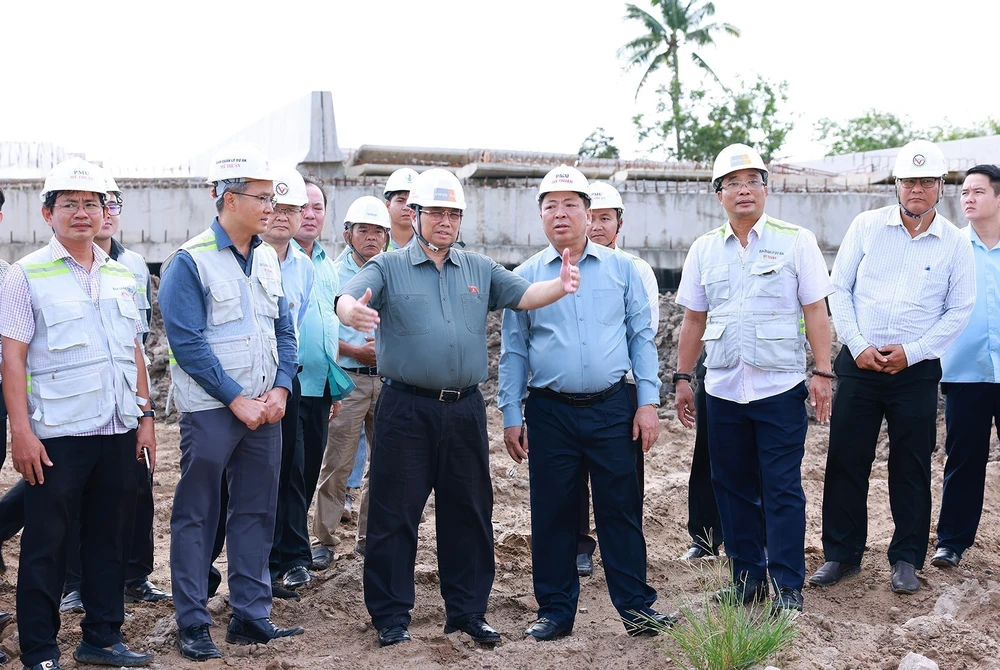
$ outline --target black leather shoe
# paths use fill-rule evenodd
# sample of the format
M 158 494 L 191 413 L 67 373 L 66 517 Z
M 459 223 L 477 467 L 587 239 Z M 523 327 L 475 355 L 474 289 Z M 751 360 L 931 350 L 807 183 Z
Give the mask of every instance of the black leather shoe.
M 282 583 L 285 588 L 294 590 L 306 585 L 313 581 L 314 577 L 305 567 L 295 567 L 285 573 Z
M 71 591 L 68 593 L 64 594 L 60 602 L 60 613 L 72 613 L 85 614 L 85 609 L 82 601 L 80 591 Z
M 843 578 L 860 572 L 860 565 L 854 565 L 830 561 L 823 564 L 808 580 L 809 584 L 824 587 L 833 585 Z
M 268 644 L 272 639 L 294 636 L 304 633 L 304 628 L 296 627 L 285 629 L 279 628 L 268 618 L 262 618 L 250 621 L 245 621 L 235 616 L 232 616 L 227 630 L 226 641 L 231 644 Z
M 62 670 L 62 667 L 57 659 L 50 660 L 46 660 L 32 666 L 21 666 L 26 670 Z
M 292 600 L 296 601 L 300 600 L 300 595 L 293 590 L 285 588 L 279 580 L 271 583 L 272 598 L 275 598 L 285 600 Z
M 622 619 L 625 623 L 627 633 L 630 637 L 645 636 L 656 636 L 666 628 L 672 627 L 677 622 L 677 618 L 669 615 L 663 614 L 653 611 L 646 618 L 636 619 Z
M 801 612 L 803 608 L 803 598 L 800 590 L 783 586 L 778 588 L 771 605 L 772 613 L 777 614 L 784 610 L 796 610 Z
M 698 544 L 693 544 L 680 558 L 680 560 L 689 560 L 713 557 L 718 556 L 718 549 L 711 551 Z
M 495 644 L 500 642 L 501 637 L 499 633 L 487 623 L 484 615 L 468 615 L 459 619 L 447 621 L 444 627 L 444 633 L 447 634 L 455 632 L 459 630 L 468 634 L 475 642 L 483 644 Z
M 937 548 L 931 560 L 931 564 L 937 567 L 948 568 L 957 568 L 961 560 L 961 554 L 947 547 L 942 546 Z
M 400 625 L 388 626 L 378 630 L 378 641 L 380 647 L 386 647 L 405 642 L 409 642 L 411 639 L 406 626 Z
M 210 566 L 208 580 L 208 589 L 207 594 L 209 598 L 214 597 L 217 593 L 219 587 L 222 581 L 222 576 L 220 571 L 213 566 Z
M 542 617 L 528 627 L 524 634 L 525 637 L 532 637 L 539 642 L 555 640 L 572 634 L 572 626 L 568 627 L 562 626 L 549 619 Z
M 120 642 L 106 649 L 82 641 L 72 655 L 78 663 L 119 667 L 142 667 L 150 664 L 156 655 L 149 653 L 142 654 L 130 650 L 124 643 Z
M 211 638 L 209 631 L 209 624 L 195 624 L 178 630 L 176 641 L 177 646 L 181 654 L 187 659 L 199 662 L 222 657 L 221 653 Z
M 139 583 L 125 586 L 124 593 L 126 603 L 150 602 L 153 603 L 172 598 L 171 594 L 164 592 L 147 579 Z
M 912 594 L 919 590 L 919 581 L 916 575 L 914 566 L 904 561 L 898 561 L 892 568 L 892 574 L 890 583 L 890 587 L 893 592 L 901 594 Z
M 594 567 L 593 559 L 592 555 L 585 553 L 577 554 L 576 561 L 576 565 L 579 576 L 584 577 L 592 576 Z
M 334 558 L 334 553 L 332 549 L 324 545 L 318 545 L 312 549 L 312 562 L 310 567 L 314 570 L 325 570 L 329 568 Z
M 735 581 L 732 586 L 721 589 L 715 593 L 714 598 L 717 602 L 727 602 L 746 605 L 766 600 L 769 591 L 767 582 L 748 575 Z

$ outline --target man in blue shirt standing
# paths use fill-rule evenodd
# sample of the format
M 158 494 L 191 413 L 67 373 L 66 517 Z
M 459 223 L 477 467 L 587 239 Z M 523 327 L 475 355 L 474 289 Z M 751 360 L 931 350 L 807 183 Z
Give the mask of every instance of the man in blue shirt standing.
M 580 171 L 562 164 L 548 173 L 540 185 L 538 200 L 543 229 L 551 245 L 518 267 L 515 273 L 534 283 L 558 277 L 560 251 L 578 266 L 585 289 L 571 297 L 529 313 L 507 309 L 503 318 L 498 404 L 504 415 L 504 442 L 513 461 L 520 463 L 531 454 L 530 482 L 533 578 L 539 618 L 524 634 L 542 642 L 571 634 L 580 590 L 576 566 L 578 505 L 583 493 L 583 468 L 589 466 L 596 523 L 611 598 L 630 635 L 656 632 L 645 625 L 652 620 L 668 625 L 674 620 L 651 609 L 657 594 L 646 582 L 646 547 L 641 526 L 641 504 L 633 440 L 640 440 L 647 453 L 658 437 L 659 378 L 648 297 L 633 261 L 626 255 L 590 242 L 585 234 L 591 218 L 589 184 Z M 626 389 L 626 375 L 631 368 L 637 385 L 638 408 Z
M 942 391 L 945 395 L 946 449 L 947 458 L 941 507 L 937 530 L 938 543 L 931 564 L 940 567 L 957 567 L 965 550 L 973 545 L 982 512 L 987 465 L 993 422 L 1000 422 L 1000 338 L 997 334 L 997 324 L 1000 319 L 1000 169 L 995 165 L 978 165 L 968 170 L 961 192 L 961 206 L 969 224 L 966 230 L 974 253 L 976 280 L 976 302 L 968 325 L 942 357 Z
M 208 575 L 220 511 L 221 483 L 225 472 L 229 490 L 227 534 L 231 618 L 225 639 L 232 644 L 268 643 L 275 638 L 303 633 L 303 628 L 280 629 L 270 621 L 272 590 L 268 576 L 268 557 L 273 537 L 281 451 L 280 425 L 297 367 L 295 331 L 283 290 L 277 253 L 260 239 L 273 211 L 274 176 L 262 151 L 254 145 L 239 143 L 221 149 L 208 169 L 218 215 L 207 230 L 187 242 L 164 262 L 159 297 L 166 335 L 170 345 L 171 399 L 180 411 L 181 476 L 176 488 L 171 520 L 171 571 L 180 653 L 198 662 L 222 656 L 208 632 L 212 619 L 207 607 Z

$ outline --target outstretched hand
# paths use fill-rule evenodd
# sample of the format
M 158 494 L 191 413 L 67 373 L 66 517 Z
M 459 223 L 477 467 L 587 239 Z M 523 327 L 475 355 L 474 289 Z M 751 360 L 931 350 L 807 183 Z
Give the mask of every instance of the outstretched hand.
M 562 254 L 562 264 L 560 272 L 560 279 L 563 290 L 568 294 L 574 293 L 578 290 L 580 283 L 580 273 L 579 268 L 571 263 L 570 258 L 570 251 L 567 247 Z
M 372 292 L 369 287 L 365 293 L 352 307 L 346 320 L 346 324 L 362 332 L 372 332 L 377 328 L 380 322 L 380 318 L 377 311 L 367 306 L 372 297 Z

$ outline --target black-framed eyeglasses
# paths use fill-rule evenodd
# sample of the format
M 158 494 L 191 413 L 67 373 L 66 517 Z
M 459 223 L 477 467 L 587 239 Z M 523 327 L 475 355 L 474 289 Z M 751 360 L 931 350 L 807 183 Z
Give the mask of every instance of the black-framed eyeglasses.
M 82 208 L 86 214 L 91 215 L 99 213 L 103 210 L 104 206 L 97 202 L 90 202 L 81 203 L 71 202 L 56 203 L 53 208 L 66 214 L 73 214 L 77 211 Z
M 462 219 L 464 213 L 460 210 L 448 208 L 444 209 L 420 209 L 420 215 L 426 218 L 433 223 L 440 223 L 446 216 L 450 223 L 459 223 Z
M 263 208 L 269 204 L 273 209 L 277 203 L 275 196 L 258 195 L 235 192 L 233 192 L 234 195 L 254 198 L 258 200 Z
M 275 206 L 274 211 L 275 215 L 290 216 L 302 213 L 303 209 L 302 207 L 293 206 L 285 205 Z
M 905 188 L 910 189 L 914 188 L 919 182 L 920 188 L 928 189 L 933 188 L 937 183 L 939 178 L 929 177 L 922 178 L 905 178 L 899 179 L 899 183 Z
M 110 215 L 120 215 L 123 208 L 123 205 L 119 203 L 108 203 L 107 206 Z

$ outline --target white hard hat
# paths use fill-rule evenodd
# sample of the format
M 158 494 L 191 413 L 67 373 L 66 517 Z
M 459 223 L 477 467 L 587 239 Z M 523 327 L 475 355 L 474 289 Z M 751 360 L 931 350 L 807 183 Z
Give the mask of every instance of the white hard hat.
M 462 185 L 456 176 L 450 171 L 440 168 L 431 168 L 417 175 L 410 190 L 407 205 L 423 207 L 443 207 L 464 210 L 466 206 Z
M 111 193 L 120 194 L 121 190 L 112 176 L 111 177 L 110 171 L 105 170 L 106 180 L 106 192 Z
M 762 172 L 762 177 L 766 180 L 768 170 L 758 152 L 746 144 L 737 143 L 728 146 L 721 151 L 715 160 L 713 167 L 712 182 L 717 191 L 721 186 L 721 179 L 730 173 L 745 169 L 755 169 Z
M 894 178 L 942 177 L 948 173 L 947 162 L 940 148 L 932 142 L 925 140 L 913 140 L 902 147 L 896 157 L 893 172 Z
M 257 145 L 247 142 L 237 142 L 221 149 L 213 157 L 209 166 L 207 183 L 213 184 L 225 180 L 249 179 L 254 180 L 274 180 L 274 174 L 262 149 Z
M 416 171 L 410 168 L 400 168 L 393 172 L 388 178 L 383 191 L 384 198 L 387 199 L 391 193 L 398 192 L 407 192 L 411 190 L 418 175 Z
M 392 228 L 388 210 L 384 203 L 374 196 L 362 196 L 355 200 L 348 209 L 344 221 L 344 227 L 346 231 L 354 224 L 373 224 L 388 229 Z
M 605 182 L 597 181 L 590 183 L 591 210 L 608 209 L 615 209 L 620 210 L 620 215 L 624 214 L 625 208 L 619 191 L 611 185 Z
M 274 184 L 274 196 L 277 204 L 281 204 L 302 207 L 308 203 L 305 181 L 298 171 L 290 167 L 283 169 L 275 169 Z
M 104 194 L 108 193 L 108 175 L 104 169 L 75 156 L 66 160 L 53 167 L 46 178 L 39 198 L 44 202 L 49 193 L 60 191 L 80 191 Z
M 547 173 L 541 182 L 537 196 L 539 204 L 546 193 L 564 191 L 580 193 L 588 202 L 590 198 L 590 187 L 587 179 L 580 171 L 575 168 L 562 164 Z

